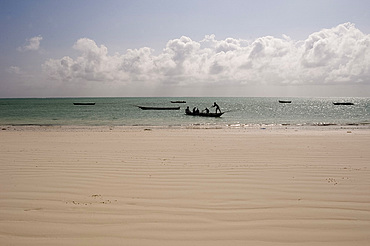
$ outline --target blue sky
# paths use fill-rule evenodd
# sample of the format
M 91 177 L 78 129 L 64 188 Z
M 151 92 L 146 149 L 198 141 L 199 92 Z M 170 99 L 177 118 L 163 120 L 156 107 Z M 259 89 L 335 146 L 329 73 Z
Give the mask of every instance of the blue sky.
M 121 1 L 77 1 L 12 1 L 0 0 L 0 97 L 141 96 L 370 96 L 370 40 L 370 1 L 321 0 L 317 1 L 280 0 L 270 1 L 195 1 L 191 0 L 185 1 Z

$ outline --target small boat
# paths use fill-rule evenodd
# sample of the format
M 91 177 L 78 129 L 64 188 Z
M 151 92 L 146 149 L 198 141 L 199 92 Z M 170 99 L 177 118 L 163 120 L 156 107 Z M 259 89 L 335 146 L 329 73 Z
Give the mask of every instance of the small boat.
M 354 105 L 354 103 L 350 102 L 333 102 L 334 105 Z
M 279 100 L 279 103 L 291 103 L 293 101 L 287 100 Z
M 83 106 L 88 105 L 95 105 L 95 102 L 75 102 L 72 104 L 77 105 L 85 105 Z
M 179 107 L 154 107 L 140 106 L 136 106 L 143 110 L 178 110 L 181 108 Z
M 186 101 L 171 101 L 171 103 L 186 103 Z
M 207 113 L 201 112 L 197 113 L 189 112 L 185 112 L 187 116 L 188 115 L 194 116 L 207 117 L 219 117 L 225 113 Z

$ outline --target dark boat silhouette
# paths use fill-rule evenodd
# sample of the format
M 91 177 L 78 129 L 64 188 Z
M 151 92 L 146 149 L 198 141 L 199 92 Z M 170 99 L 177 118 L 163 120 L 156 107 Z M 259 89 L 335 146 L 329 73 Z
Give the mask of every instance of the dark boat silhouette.
M 95 105 L 95 102 L 75 102 L 72 104 L 77 105 Z
M 223 115 L 225 113 L 209 113 L 201 112 L 197 113 L 189 112 L 185 112 L 187 116 L 188 115 L 194 116 L 207 117 L 219 117 Z
M 334 105 L 354 105 L 354 103 L 350 102 L 333 102 Z
M 178 110 L 181 108 L 179 107 L 160 107 L 144 106 L 136 106 L 143 110 Z

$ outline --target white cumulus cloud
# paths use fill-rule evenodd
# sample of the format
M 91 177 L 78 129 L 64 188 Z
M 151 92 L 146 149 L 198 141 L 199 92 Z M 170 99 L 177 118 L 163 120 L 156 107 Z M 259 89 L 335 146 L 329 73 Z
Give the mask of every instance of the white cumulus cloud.
M 43 38 L 40 36 L 35 36 L 37 37 L 33 37 L 29 39 L 28 39 L 25 45 L 21 47 L 17 47 L 19 48 L 17 50 L 22 52 L 25 51 L 34 51 L 39 50 L 40 46 L 40 43 Z
M 281 38 L 269 36 L 257 38 L 256 40 L 246 40 L 231 38 L 223 40 L 217 40 L 215 35 L 207 35 L 202 41 L 195 41 L 185 36 L 168 41 L 164 49 L 158 55 L 150 48 L 130 49 L 124 54 L 109 55 L 107 46 L 96 44 L 93 40 L 86 38 L 79 39 L 72 47 L 79 53 L 75 59 L 67 56 L 60 59 L 50 59 L 43 64 L 44 71 L 51 77 L 63 81 L 95 81 L 108 82 L 113 81 L 124 84 L 135 83 L 148 83 L 156 85 L 170 84 L 187 85 L 220 83 L 233 84 L 296 85 L 319 84 L 370 84 L 370 36 L 363 33 L 351 23 L 345 23 L 329 29 L 324 29 L 312 34 L 305 40 L 293 40 L 284 34 Z M 41 36 L 35 43 L 34 47 L 38 47 Z

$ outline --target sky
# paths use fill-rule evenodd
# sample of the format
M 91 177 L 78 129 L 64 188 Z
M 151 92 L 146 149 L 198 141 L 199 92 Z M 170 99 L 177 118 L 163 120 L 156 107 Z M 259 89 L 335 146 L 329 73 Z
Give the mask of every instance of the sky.
M 37 97 L 134 97 L 159 96 L 182 97 L 221 97 L 370 97 L 370 1 L 366 0 L 197 0 L 177 1 L 173 0 L 0 0 L 0 98 Z

